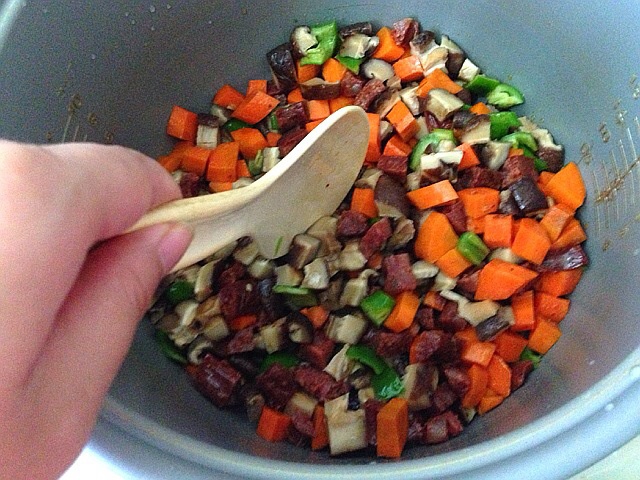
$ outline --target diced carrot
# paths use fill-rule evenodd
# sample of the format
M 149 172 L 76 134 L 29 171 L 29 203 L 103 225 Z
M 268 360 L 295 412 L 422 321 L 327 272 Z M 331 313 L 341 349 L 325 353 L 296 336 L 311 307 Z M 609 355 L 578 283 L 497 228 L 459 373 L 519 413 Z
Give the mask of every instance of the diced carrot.
M 489 411 L 496 407 L 503 402 L 505 397 L 497 394 L 488 388 L 487 390 L 477 406 L 477 411 L 479 415 L 483 415 Z
M 533 329 L 535 325 L 535 316 L 534 293 L 531 289 L 527 291 L 513 296 L 511 305 L 515 320 L 515 323 L 510 328 L 515 331 L 524 331 Z
M 302 94 L 301 89 L 298 87 L 289 92 L 287 95 L 287 102 L 290 103 L 296 103 L 300 102 L 304 100 Z
M 555 174 L 551 172 L 545 170 L 545 171 L 540 172 L 538 180 L 538 184 L 544 185 L 546 186 L 551 179 L 552 179 Z
M 166 133 L 171 136 L 194 143 L 196 138 L 198 125 L 197 114 L 175 104 L 172 108 L 167 124 Z
M 233 186 L 232 182 L 226 182 L 210 181 L 209 184 L 209 190 L 213 193 L 218 193 L 220 192 L 232 190 Z
M 212 150 L 209 156 L 209 161 L 206 178 L 211 182 L 233 182 L 237 179 L 236 172 L 237 162 L 239 154 L 239 145 L 236 141 L 219 144 L 216 148 Z
M 405 142 L 416 135 L 420 129 L 419 125 L 413 115 L 403 101 L 398 100 L 386 116 L 386 118 L 392 125 L 397 133 Z
M 473 113 L 478 115 L 491 113 L 491 111 L 487 105 L 482 102 L 478 102 L 469 108 L 469 111 Z
M 261 79 L 253 79 L 248 81 L 248 85 L 246 93 L 246 95 L 249 95 L 255 91 L 260 91 L 264 93 L 267 93 L 267 80 Z
M 204 175 L 206 171 L 208 161 L 212 150 L 196 146 L 191 146 L 184 150 L 181 155 L 181 168 L 188 172 L 194 173 L 200 176 Z
M 375 251 L 369 258 L 366 265 L 370 268 L 377 270 L 381 267 L 384 256 L 380 251 Z
M 305 124 L 305 128 L 308 134 L 310 132 L 318 126 L 324 120 L 320 119 L 318 120 L 316 120 L 308 122 Z
M 256 324 L 257 320 L 257 315 L 243 315 L 234 318 L 228 322 L 229 329 L 233 331 L 238 331 Z
M 421 63 L 418 57 L 410 54 L 411 55 L 404 56 L 392 64 L 396 76 L 399 77 L 402 82 L 411 82 L 419 80 L 423 77 L 424 73 Z
M 528 343 L 528 340 L 521 335 L 520 334 L 508 331 L 504 331 L 497 335 L 493 342 L 496 346 L 495 353 L 501 357 L 504 361 L 509 363 L 518 361 L 522 352 Z
M 496 346 L 495 343 L 479 341 L 466 344 L 462 349 L 460 358 L 466 362 L 476 364 L 486 368 L 488 366 L 495 351 Z
M 276 147 L 278 144 L 278 142 L 282 136 L 283 135 L 277 132 L 267 132 L 266 136 L 266 140 L 269 147 Z
M 453 248 L 443 255 L 437 260 L 435 262 L 436 266 L 445 274 L 450 277 L 457 277 L 468 268 L 472 266 L 472 263 L 467 260 L 459 251 L 457 248 Z
M 247 95 L 241 103 L 236 107 L 231 116 L 240 120 L 244 121 L 249 124 L 256 124 L 266 117 L 279 103 L 277 99 L 261 91 L 255 91 L 248 95 Z
M 327 425 L 323 405 L 316 405 L 312 416 L 313 426 L 313 436 L 311 440 L 311 447 L 313 451 L 320 450 L 328 446 L 329 442 Z
M 538 319 L 537 324 L 533 331 L 531 333 L 528 340 L 528 346 L 537 353 L 544 354 L 558 341 L 562 334 L 557 324 L 551 321 L 543 319 Z
M 334 58 L 329 58 L 322 66 L 322 75 L 325 81 L 333 83 L 340 82 L 344 76 L 348 68 Z
M 309 320 L 312 324 L 315 329 L 320 329 L 324 325 L 327 320 L 329 316 L 329 312 L 326 308 L 321 305 L 317 305 L 315 306 L 307 307 L 300 310 Z
M 453 202 L 458 199 L 458 194 L 448 179 L 446 179 L 406 193 L 406 196 L 413 205 L 422 210 L 434 207 L 446 205 Z
M 497 211 L 500 202 L 499 191 L 497 190 L 485 187 L 476 187 L 474 188 L 468 188 L 458 191 L 458 195 L 463 203 L 467 216 L 475 218 L 478 218 Z
M 309 100 L 307 103 L 310 121 L 321 120 L 327 118 L 331 113 L 329 104 L 328 100 Z
M 524 155 L 524 150 L 520 148 L 517 148 L 511 147 L 508 152 L 508 157 L 511 157 Z
M 365 162 L 372 163 L 376 162 L 380 156 L 381 147 L 380 136 L 380 115 L 373 113 L 367 113 L 369 125 L 369 140 L 365 158 Z
M 229 84 L 225 84 L 217 91 L 213 98 L 212 103 L 228 109 L 234 110 L 241 104 L 245 97 L 237 90 Z
M 435 263 L 439 258 L 457 245 L 458 237 L 452 227 L 446 215 L 439 212 L 434 211 L 429 214 L 420 227 L 417 234 L 414 247 L 415 253 L 418 257 L 430 262 Z
M 377 456 L 389 458 L 399 458 L 401 455 L 408 437 L 408 402 L 405 398 L 396 397 L 388 401 L 380 410 L 377 415 L 376 420 Z
M 413 291 L 403 291 L 395 297 L 395 304 L 391 312 L 384 323 L 385 327 L 397 333 L 398 333 L 410 327 L 413 321 L 420 304 L 420 299 Z
M 312 79 L 319 76 L 321 71 L 321 66 L 314 64 L 309 64 L 301 65 L 299 59 L 296 63 L 296 68 L 298 83 L 302 83 Z
M 577 245 L 585 241 L 587 238 L 586 234 L 579 220 L 575 218 L 570 218 L 558 238 L 551 245 L 550 249 L 554 251 Z
M 475 295 L 475 300 L 504 300 L 510 297 L 517 291 L 526 285 L 537 277 L 538 273 L 524 267 L 498 259 L 492 259 L 480 270 L 478 281 L 478 285 Z
M 384 26 L 378 31 L 376 35 L 380 41 L 372 56 L 383 60 L 389 63 L 392 63 L 399 59 L 405 52 L 404 48 L 396 44 L 391 31 L 388 27 Z
M 180 166 L 182 159 L 181 154 L 170 154 L 166 155 L 162 155 L 157 158 L 158 163 L 164 167 L 169 173 L 176 171 Z
M 529 218 L 522 218 L 519 224 L 518 229 L 511 246 L 513 253 L 522 258 L 539 266 L 544 259 L 551 246 L 551 242 L 545 230 L 535 219 Z
M 463 347 L 472 343 L 479 342 L 475 328 L 470 325 L 462 330 L 455 332 L 454 335 L 456 341 L 460 342 L 460 347 L 464 348 Z
M 556 322 L 560 322 L 568 313 L 570 305 L 570 300 L 566 298 L 557 297 L 544 292 L 537 292 L 534 297 L 534 303 L 536 315 L 537 316 Z
M 582 176 L 577 166 L 574 162 L 570 162 L 554 175 L 545 186 L 547 192 L 557 203 L 561 203 L 575 210 L 583 204 L 586 194 L 586 190 Z
M 423 299 L 423 305 L 427 306 L 434 309 L 441 312 L 446 304 L 446 299 L 440 295 L 437 291 L 429 290 L 425 295 Z
M 352 194 L 350 209 L 361 213 L 370 218 L 377 217 L 378 211 L 374 198 L 374 190 L 367 188 L 354 188 Z
M 470 380 L 470 384 L 469 388 L 463 397 L 461 403 L 462 407 L 467 408 L 476 407 L 483 397 L 487 389 L 488 379 L 488 373 L 486 368 L 476 364 L 472 364 L 467 371 Z
M 455 148 L 463 151 L 463 156 L 459 165 L 458 166 L 458 172 L 466 169 L 480 164 L 480 161 L 472 145 L 468 143 L 462 143 Z
M 549 238 L 552 242 L 556 241 L 569 220 L 573 218 L 574 212 L 572 209 L 562 204 L 555 204 L 549 208 L 540 221 L 540 225 L 545 229 Z
M 420 83 L 416 92 L 418 97 L 424 98 L 428 95 L 429 91 L 436 88 L 443 89 L 455 95 L 460 92 L 463 88 L 449 77 L 443 70 L 436 68 L 426 76 Z
M 386 143 L 383 151 L 383 155 L 394 156 L 408 156 L 412 151 L 412 147 L 402 140 L 402 139 L 398 134 L 393 134 Z
M 346 106 L 353 105 L 354 99 L 349 97 L 343 96 L 333 98 L 329 99 L 329 105 L 331 113 L 332 113 Z
M 494 353 L 487 367 L 489 379 L 488 380 L 488 388 L 500 396 L 507 397 L 511 392 L 511 369 L 504 359 L 497 354 Z
M 557 297 L 568 295 L 575 289 L 582 275 L 582 268 L 576 268 L 576 269 L 553 272 L 545 272 L 541 273 L 539 278 L 534 287 L 536 291 L 544 292 Z
M 479 235 L 483 234 L 486 228 L 485 223 L 486 216 L 475 218 L 471 217 L 467 217 L 467 230 L 471 231 Z
M 511 247 L 512 242 L 513 222 L 513 216 L 506 214 L 489 214 L 484 217 L 485 227 L 483 238 L 484 242 L 490 249 L 502 247 L 507 248 Z
M 243 177 L 248 178 L 252 177 L 252 176 L 248 168 L 246 161 L 242 159 L 238 159 L 236 163 L 236 176 L 237 178 L 241 178 Z
M 291 417 L 270 407 L 264 406 L 262 409 L 257 428 L 257 434 L 264 439 L 271 442 L 277 442 L 285 439 L 291 422 Z
M 241 155 L 247 160 L 254 159 L 259 151 L 267 147 L 268 145 L 267 141 L 262 133 L 256 128 L 245 127 L 232 131 L 231 134 L 232 138 L 238 143 Z

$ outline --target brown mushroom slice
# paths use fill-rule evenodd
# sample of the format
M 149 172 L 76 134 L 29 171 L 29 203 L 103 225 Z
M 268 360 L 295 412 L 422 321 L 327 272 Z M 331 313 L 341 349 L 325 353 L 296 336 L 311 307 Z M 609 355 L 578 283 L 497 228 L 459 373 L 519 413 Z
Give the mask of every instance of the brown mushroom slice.
M 465 124 L 459 134 L 459 139 L 461 143 L 468 143 L 472 145 L 486 143 L 491 140 L 490 133 L 491 122 L 489 115 L 473 115 Z
M 448 50 L 448 55 L 446 61 L 446 67 L 451 78 L 456 79 L 461 68 L 466 58 L 464 51 L 453 41 L 446 35 L 442 35 L 440 45 Z
M 323 79 L 318 77 L 314 77 L 304 82 L 299 84 L 303 98 L 307 100 L 325 100 L 340 97 L 340 82 L 328 82 Z
M 260 280 L 270 277 L 274 273 L 275 263 L 274 261 L 261 256 L 259 256 L 248 266 L 247 271 L 253 278 Z
M 265 404 L 264 396 L 262 395 L 254 383 L 245 383 L 240 388 L 238 392 L 247 413 L 248 419 L 252 422 L 258 422 L 263 408 Z
M 359 22 L 350 24 L 340 28 L 339 31 L 339 35 L 341 40 L 345 40 L 346 38 L 355 34 L 363 34 L 369 36 L 373 35 L 373 25 L 369 22 Z
M 233 254 L 233 258 L 237 261 L 246 266 L 250 265 L 259 255 L 259 251 L 257 243 L 252 241 L 245 245 L 236 249 Z
M 357 363 L 346 355 L 350 345 L 346 343 L 332 358 L 325 368 L 323 370 L 334 378 L 335 380 L 340 381 L 347 379 Z
M 314 328 L 309 319 L 303 314 L 298 311 L 293 311 L 287 317 L 288 336 L 292 342 L 300 344 L 307 344 L 312 342 L 314 335 Z
M 386 174 L 382 174 L 377 181 L 374 192 L 374 200 L 378 209 L 378 215 L 394 218 L 407 217 L 410 213 L 410 204 L 406 196 L 406 191 L 404 186 Z
M 347 242 L 345 246 L 341 251 L 339 255 L 339 259 L 340 269 L 346 271 L 357 271 L 362 269 L 366 265 L 367 261 L 359 246 L 360 241 L 356 239 Z
M 304 266 L 304 277 L 301 285 L 302 287 L 317 290 L 321 290 L 327 288 L 329 283 L 329 275 L 326 262 L 325 262 L 324 258 L 316 258 L 311 262 Z
M 366 279 L 360 278 L 349 279 L 345 284 L 339 300 L 341 306 L 348 306 L 355 307 L 359 306 L 361 301 L 365 298 L 368 290 L 368 283 Z
M 371 79 L 378 79 L 384 82 L 391 78 L 396 74 L 392 66 L 387 62 L 383 60 L 375 58 L 372 58 L 365 62 L 361 67 L 361 72 L 364 77 Z
M 196 139 L 196 145 L 203 148 L 212 149 L 218 145 L 220 138 L 220 125 L 219 121 L 215 116 L 206 114 L 198 114 L 198 123 Z
M 311 31 L 310 27 L 306 25 L 302 25 L 297 27 L 292 31 L 290 40 L 294 54 L 300 58 L 305 56 L 308 50 L 318 45 L 318 39 Z
M 488 168 L 492 170 L 499 170 L 505 162 L 512 144 L 508 142 L 500 142 L 491 140 L 485 144 L 481 151 L 480 156 L 483 164 Z
M 308 234 L 298 234 L 293 238 L 292 245 L 290 250 L 288 263 L 296 269 L 301 269 L 313 260 L 317 256 L 321 243 L 321 241 L 317 238 Z
M 190 343 L 187 352 L 187 358 L 191 364 L 197 365 L 201 362 L 204 355 L 213 345 L 211 341 L 203 335 L 199 335 L 195 340 Z
M 414 237 L 416 230 L 413 221 L 405 217 L 400 217 L 397 221 L 393 232 L 387 243 L 387 248 L 393 250 L 405 247 Z
M 357 344 L 365 333 L 368 326 L 368 321 L 358 312 L 341 315 L 331 315 L 326 330 L 326 335 L 335 342 L 342 343 Z
M 454 95 L 443 89 L 436 88 L 429 91 L 427 95 L 425 109 L 434 115 L 440 123 L 460 109 L 464 106 L 464 102 Z
M 330 451 L 331 455 L 337 455 L 366 448 L 367 446 L 365 411 L 363 409 L 353 410 L 348 410 L 349 400 L 349 393 L 324 403 Z
M 340 47 L 339 54 L 341 56 L 359 59 L 363 58 L 371 54 L 377 47 L 379 43 L 379 38 L 376 36 L 371 36 L 361 33 L 355 33 L 345 38 Z
M 405 104 L 412 114 L 412 115 L 416 116 L 422 113 L 421 103 L 417 95 L 418 86 L 409 86 L 400 90 L 399 94 L 401 99 Z
M 274 269 L 276 276 L 276 283 L 279 285 L 295 286 L 299 286 L 303 279 L 303 275 L 300 270 L 295 268 L 288 264 L 285 264 L 278 266 Z
M 306 233 L 319 239 L 321 243 L 318 253 L 318 257 L 340 252 L 343 247 L 337 239 L 337 225 L 338 219 L 331 216 L 323 216 L 315 222 L 312 226 L 308 228 Z
M 314 397 L 304 392 L 299 391 L 294 393 L 287 403 L 284 409 L 284 413 L 291 416 L 295 414 L 301 414 L 309 418 L 313 416 L 315 408 L 319 401 Z
M 398 90 L 388 89 L 380 95 L 374 102 L 373 107 L 374 112 L 381 116 L 379 117 L 384 119 L 398 101 L 401 101 L 400 95 Z M 388 122 L 384 120 L 381 120 L 380 131 L 380 136 L 381 140 L 389 136 L 393 131 L 393 126 Z
M 462 64 L 460 69 L 458 73 L 458 79 L 466 82 L 470 82 L 476 76 L 480 73 L 480 68 L 476 65 L 467 57 Z
M 428 365 L 420 363 L 415 363 L 407 365 L 402 380 L 404 388 L 402 395 L 407 401 L 409 409 L 413 411 L 425 409 L 431 407 L 431 396 L 436 389 L 439 381 L 439 376 L 437 368 L 432 365 Z
M 288 336 L 288 330 L 286 324 L 287 318 L 283 317 L 270 324 L 261 327 L 258 334 L 259 336 L 259 343 L 264 346 L 264 349 L 269 353 L 273 353 L 280 350 L 285 346 Z

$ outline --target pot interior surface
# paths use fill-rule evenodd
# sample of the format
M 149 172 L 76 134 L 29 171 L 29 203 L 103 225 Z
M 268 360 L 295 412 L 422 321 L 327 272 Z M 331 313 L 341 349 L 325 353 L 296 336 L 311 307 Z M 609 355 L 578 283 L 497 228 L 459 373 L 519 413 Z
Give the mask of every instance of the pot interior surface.
M 519 437 L 521 431 L 542 439 L 552 431 L 560 411 L 565 422 L 579 421 L 589 409 L 631 382 L 618 367 L 639 361 L 640 331 L 638 324 L 640 181 L 636 149 L 640 147 L 638 58 L 640 47 L 636 39 L 640 10 L 636 2 L 617 2 L 602 10 L 600 3 L 576 2 L 447 1 L 370 2 L 348 5 L 339 1 L 245 1 L 87 2 L 70 0 L 63 2 L 4 2 L 0 38 L 1 136 L 24 141 L 105 141 L 127 145 L 153 156 L 166 152 L 172 143 L 164 134 L 165 123 L 172 104 L 199 111 L 207 110 L 215 90 L 225 82 L 241 87 L 249 78 L 269 78 L 264 53 L 286 40 L 293 26 L 335 18 L 341 24 L 372 19 L 379 27 L 409 15 L 419 19 L 423 28 L 450 35 L 484 71 L 517 85 L 528 99 L 518 112 L 529 115 L 551 131 L 557 142 L 565 146 L 567 160 L 578 162 L 587 184 L 587 201 L 581 215 L 589 236 L 586 246 L 592 263 L 572 299 L 570 314 L 562 323 L 563 337 L 525 384 L 499 408 L 473 422 L 463 435 L 441 445 L 408 449 L 404 457 L 412 468 L 462 459 L 448 455 L 460 452 L 472 459 L 475 446 Z M 110 417 L 155 444 L 206 465 L 230 467 L 248 457 L 227 455 L 220 449 L 256 457 L 291 462 L 338 465 L 369 464 L 372 459 L 358 456 L 334 458 L 284 444 L 269 444 L 259 439 L 244 415 L 219 411 L 192 389 L 181 369 L 164 358 L 154 343 L 148 323 L 143 320 L 130 353 L 109 394 Z

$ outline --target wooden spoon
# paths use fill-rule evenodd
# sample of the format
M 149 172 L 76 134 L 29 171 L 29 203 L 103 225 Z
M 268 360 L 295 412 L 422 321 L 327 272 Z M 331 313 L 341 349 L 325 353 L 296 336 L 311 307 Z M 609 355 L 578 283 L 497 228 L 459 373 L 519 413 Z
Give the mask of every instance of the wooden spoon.
M 369 127 L 365 112 L 360 107 L 345 107 L 335 112 L 307 135 L 291 152 L 258 180 L 243 188 L 207 195 L 167 202 L 146 213 L 128 232 L 164 222 L 179 222 L 189 224 L 193 229 L 194 237 L 186 252 L 174 268 L 174 271 L 193 264 L 209 256 L 227 244 L 243 236 L 252 236 L 262 256 L 273 259 L 286 254 L 295 235 L 304 231 L 322 216 L 333 213 L 350 189 L 358 175 L 366 153 L 369 135 Z

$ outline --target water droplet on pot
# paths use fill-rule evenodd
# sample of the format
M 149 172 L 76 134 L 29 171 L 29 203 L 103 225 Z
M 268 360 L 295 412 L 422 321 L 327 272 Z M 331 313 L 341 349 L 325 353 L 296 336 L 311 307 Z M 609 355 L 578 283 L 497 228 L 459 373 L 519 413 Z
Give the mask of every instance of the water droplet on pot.
M 614 404 L 612 403 L 608 403 L 604 408 L 605 411 L 608 412 L 612 411 L 614 408 Z
M 155 13 L 156 11 L 156 7 L 153 5 L 152 4 L 149 8 L 150 13 Z

